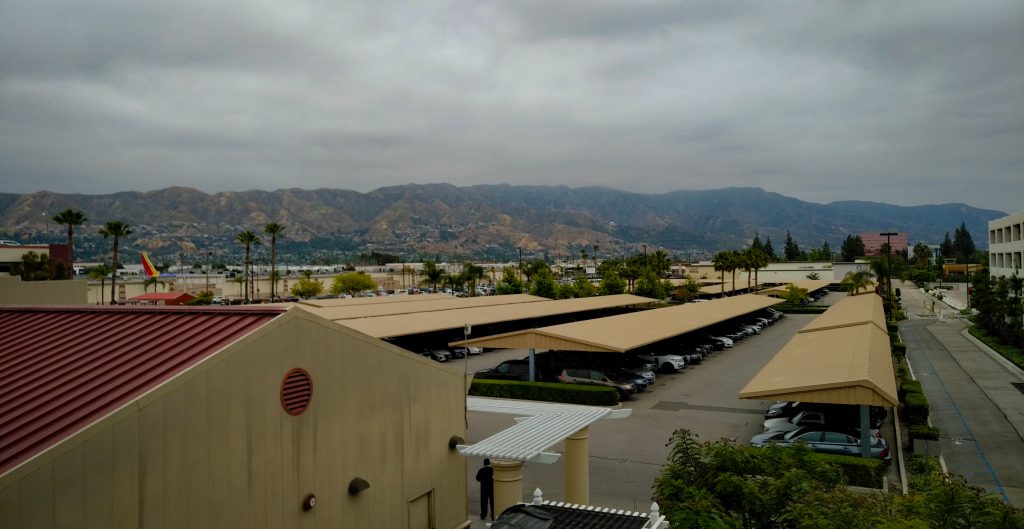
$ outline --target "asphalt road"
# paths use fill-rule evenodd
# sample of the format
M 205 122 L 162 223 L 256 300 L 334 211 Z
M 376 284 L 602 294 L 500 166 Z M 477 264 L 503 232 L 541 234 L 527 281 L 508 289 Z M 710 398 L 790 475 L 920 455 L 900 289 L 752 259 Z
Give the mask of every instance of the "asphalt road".
M 796 332 L 815 316 L 809 315 L 788 315 L 756 336 L 744 340 L 731 349 L 716 352 L 699 365 L 691 366 L 676 374 L 658 375 L 653 387 L 623 403 L 623 407 L 633 409 L 632 415 L 626 419 L 602 421 L 591 426 L 590 445 L 590 504 L 646 512 L 651 504 L 652 486 L 668 456 L 670 437 L 675 429 L 687 428 L 706 440 L 726 438 L 745 443 L 761 430 L 764 410 L 771 402 L 737 399 L 738 392 Z M 527 463 L 524 467 L 523 501 L 530 501 L 534 488 L 541 488 L 546 499 L 561 500 L 564 496 L 564 469 L 561 462 L 549 465 Z M 467 442 L 476 442 L 514 424 L 512 417 L 494 414 L 470 412 Z M 465 368 L 471 371 L 494 366 L 506 359 L 524 357 L 527 351 L 518 350 L 486 353 L 469 359 Z M 478 512 L 479 492 L 473 477 L 482 460 L 471 457 L 468 462 L 469 513 Z M 560 444 L 551 449 L 562 453 Z
M 984 488 L 1018 507 L 1024 507 L 1024 395 L 1014 384 L 1024 383 L 1024 378 L 1018 370 L 1009 369 L 962 334 L 967 325 L 957 317 L 957 312 L 939 302 L 932 311 L 931 298 L 908 283 L 902 289 L 904 305 L 909 319 L 900 326 L 901 337 L 908 346 L 908 360 L 929 401 L 931 422 L 940 429 L 940 447 L 942 456 L 949 471 L 964 476 L 968 483 Z

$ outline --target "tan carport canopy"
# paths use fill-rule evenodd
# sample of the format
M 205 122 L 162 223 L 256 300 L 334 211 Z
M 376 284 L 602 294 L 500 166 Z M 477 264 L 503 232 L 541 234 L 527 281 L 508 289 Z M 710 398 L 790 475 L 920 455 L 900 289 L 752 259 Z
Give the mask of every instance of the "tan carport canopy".
M 418 300 L 422 295 L 400 296 L 404 301 L 352 305 L 340 304 L 315 306 L 311 311 L 321 317 L 335 321 L 349 319 L 385 316 L 454 309 L 536 302 L 550 300 L 546 298 L 524 294 L 469 297 L 456 297 L 445 295 L 425 300 Z M 390 299 L 386 297 L 378 299 Z
M 419 302 L 432 300 L 445 299 L 451 299 L 452 296 L 444 294 L 420 294 L 416 295 L 380 296 L 330 299 L 314 299 L 304 300 L 299 303 L 301 305 L 319 307 L 347 306 L 368 305 L 376 305 L 394 303 L 403 303 L 415 301 Z
M 338 320 L 337 323 L 377 338 L 386 338 L 461 328 L 465 325 L 480 325 L 553 316 L 572 313 L 654 303 L 654 299 L 627 294 L 558 300 L 549 300 L 433 311 L 364 318 Z
M 777 299 L 751 295 L 743 295 L 699 303 L 693 303 L 558 325 L 520 331 L 465 341 L 455 342 L 451 345 L 473 345 L 492 348 L 541 349 L 599 352 L 624 352 L 702 328 L 779 303 Z
M 872 295 L 849 296 L 837 303 L 795 335 L 751 381 L 740 392 L 739 397 L 746 399 L 801 401 L 823 403 L 895 406 L 898 402 L 888 334 L 886 330 L 881 297 Z
M 825 280 L 804 280 L 800 281 L 795 281 L 785 285 L 777 286 L 757 292 L 762 295 L 783 295 L 789 284 L 794 284 L 799 288 L 806 289 L 809 293 L 817 291 L 830 285 L 832 282 Z
M 705 286 L 700 289 L 700 293 L 709 295 L 720 294 L 723 292 L 723 282 L 718 282 L 712 285 Z M 729 281 L 724 282 L 724 292 L 729 293 L 738 290 L 742 290 L 747 288 L 745 285 L 741 284 L 737 286 Z M 751 287 L 754 286 L 752 282 Z

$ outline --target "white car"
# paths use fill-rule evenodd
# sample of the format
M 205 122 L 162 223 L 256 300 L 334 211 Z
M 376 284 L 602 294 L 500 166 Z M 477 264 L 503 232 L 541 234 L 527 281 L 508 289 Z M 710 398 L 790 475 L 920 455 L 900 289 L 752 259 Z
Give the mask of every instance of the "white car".
M 666 354 L 636 354 L 637 357 L 648 361 L 654 363 L 658 370 L 668 372 L 683 369 L 686 365 L 685 359 L 679 355 L 664 353 Z
M 734 347 L 735 343 L 731 338 L 723 336 L 716 336 L 709 334 L 707 336 L 709 339 L 716 340 L 722 343 L 725 348 L 729 348 Z

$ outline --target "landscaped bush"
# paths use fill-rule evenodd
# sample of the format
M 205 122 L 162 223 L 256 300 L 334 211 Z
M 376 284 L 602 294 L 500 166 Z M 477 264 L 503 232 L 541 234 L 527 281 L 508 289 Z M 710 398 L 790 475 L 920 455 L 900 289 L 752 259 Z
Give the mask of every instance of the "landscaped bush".
M 922 386 L 918 381 L 907 378 L 905 378 L 900 385 L 899 390 L 899 394 L 902 401 L 907 393 L 923 393 Z
M 906 421 L 910 427 L 917 425 L 926 424 L 929 411 L 929 405 L 927 400 L 923 393 L 917 392 L 909 392 L 904 395 L 904 414 Z
M 968 328 L 968 332 L 973 336 L 1010 361 L 1019 368 L 1024 369 L 1024 352 L 1022 349 L 1009 345 L 1002 344 L 995 338 L 988 334 L 982 329 L 976 325 L 973 325 Z
M 936 441 L 939 437 L 939 428 L 925 424 L 915 424 L 909 428 L 910 437 L 914 439 L 929 440 Z
M 892 344 L 892 354 L 899 359 L 905 358 L 906 354 L 907 346 L 903 343 L 899 342 Z
M 543 401 L 596 406 L 610 406 L 618 403 L 618 393 L 614 388 L 608 387 L 541 382 L 533 382 L 481 379 L 473 380 L 468 395 L 475 396 Z
M 942 484 L 945 480 L 937 457 L 921 454 L 911 454 L 907 459 L 907 463 L 906 467 L 909 475 L 908 484 L 909 490 L 913 492 L 923 492 L 931 490 Z
M 856 486 L 872 488 L 881 488 L 885 467 L 883 461 L 878 459 L 849 457 L 851 456 L 823 454 L 814 454 L 814 457 L 825 463 L 836 466 L 845 477 L 846 484 Z

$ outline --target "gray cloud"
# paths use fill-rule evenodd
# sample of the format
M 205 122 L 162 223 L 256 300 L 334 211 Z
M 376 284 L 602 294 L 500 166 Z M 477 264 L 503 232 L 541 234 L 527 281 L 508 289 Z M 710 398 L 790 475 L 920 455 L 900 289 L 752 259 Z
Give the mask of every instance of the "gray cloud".
M 207 190 L 339 187 L 366 191 L 380 186 L 420 182 L 598 185 L 643 192 L 753 185 L 814 202 L 855 199 L 914 204 L 960 201 L 1010 211 L 1020 210 L 1024 141 L 1024 5 L 1017 2 L 783 3 L 564 1 L 337 2 L 262 0 L 231 5 L 188 0 L 169 2 L 0 0 L 0 191 L 104 192 L 183 185 Z

